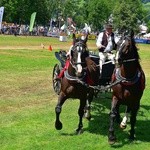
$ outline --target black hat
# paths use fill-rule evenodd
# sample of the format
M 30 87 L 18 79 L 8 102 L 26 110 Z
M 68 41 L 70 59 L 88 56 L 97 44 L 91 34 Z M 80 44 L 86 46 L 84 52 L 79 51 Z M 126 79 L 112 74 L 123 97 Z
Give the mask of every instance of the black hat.
M 105 27 L 106 29 L 110 29 L 109 28 L 113 29 L 113 26 L 110 24 L 106 24 Z

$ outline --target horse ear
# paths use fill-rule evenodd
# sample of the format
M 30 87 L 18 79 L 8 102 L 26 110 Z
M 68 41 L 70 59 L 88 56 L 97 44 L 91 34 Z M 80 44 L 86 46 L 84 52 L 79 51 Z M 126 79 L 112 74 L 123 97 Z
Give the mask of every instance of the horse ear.
M 135 37 L 134 36 L 134 32 L 133 29 L 131 29 L 130 34 L 131 38 Z
M 84 38 L 84 43 L 86 43 L 87 42 L 89 33 L 87 33 L 85 39 Z
M 74 32 L 72 36 L 73 40 L 73 45 L 74 45 L 76 41 L 76 37 Z
M 127 30 L 123 32 L 123 36 L 128 36 L 129 35 L 129 31 Z

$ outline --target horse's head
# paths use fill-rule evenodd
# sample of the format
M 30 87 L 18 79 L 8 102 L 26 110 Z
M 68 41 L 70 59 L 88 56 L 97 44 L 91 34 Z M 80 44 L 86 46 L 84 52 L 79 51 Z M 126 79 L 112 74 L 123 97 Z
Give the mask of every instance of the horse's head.
M 126 34 L 121 37 L 117 45 L 118 45 L 117 48 L 119 54 L 118 56 L 118 60 L 119 64 L 125 63 L 128 62 L 135 61 L 139 59 L 139 54 L 138 56 L 137 48 L 135 44 L 134 37 L 134 33 L 132 30 L 129 35 L 128 33 L 126 36 Z
M 75 71 L 76 76 L 80 77 L 82 76 L 84 71 L 83 70 L 85 69 L 82 69 L 86 66 L 85 59 L 89 54 L 87 48 L 87 43 L 86 45 L 87 39 L 87 37 L 83 40 L 79 38 L 77 38 L 76 39 L 75 34 L 73 34 L 73 46 L 71 50 L 71 63 L 73 67 L 74 67 L 76 72 Z

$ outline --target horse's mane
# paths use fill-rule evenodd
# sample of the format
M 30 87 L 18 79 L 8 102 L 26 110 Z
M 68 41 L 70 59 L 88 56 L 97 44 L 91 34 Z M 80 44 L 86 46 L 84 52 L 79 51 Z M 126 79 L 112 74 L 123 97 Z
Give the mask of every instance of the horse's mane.
M 134 31 L 132 30 L 130 31 L 131 41 L 131 49 L 134 50 L 135 54 L 135 57 L 138 61 L 140 58 L 138 53 L 138 49 L 135 42 L 134 37 Z
M 136 45 L 135 40 L 132 38 L 131 42 L 132 40 L 132 48 L 135 52 L 135 56 L 139 61 L 140 57 L 138 51 L 139 50 Z
M 131 39 L 131 43 L 132 43 L 130 48 L 133 50 L 134 50 L 135 59 L 137 59 L 138 67 L 141 71 L 140 58 L 138 51 L 139 50 L 136 45 L 136 43 L 133 37 Z
M 90 72 L 95 71 L 96 71 L 97 67 L 95 62 L 89 57 L 87 57 L 86 60 L 87 67 Z
M 97 64 L 89 57 L 87 57 L 86 60 L 87 69 L 89 73 L 90 77 L 94 82 L 95 83 L 97 84 L 99 79 L 99 67 L 97 67 Z

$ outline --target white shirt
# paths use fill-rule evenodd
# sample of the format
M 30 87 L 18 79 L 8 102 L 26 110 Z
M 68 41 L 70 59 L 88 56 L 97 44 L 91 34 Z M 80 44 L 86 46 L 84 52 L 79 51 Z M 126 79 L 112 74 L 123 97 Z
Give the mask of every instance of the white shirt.
M 113 50 L 113 45 L 112 40 L 110 35 L 106 34 L 108 43 L 104 51 L 105 52 L 109 52 Z M 101 32 L 98 36 L 98 38 L 96 42 L 97 47 L 100 48 L 102 47 L 102 43 L 101 45 L 102 41 L 104 32 Z M 119 38 L 114 35 L 115 44 L 116 43 L 119 41 Z

